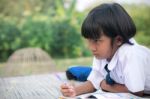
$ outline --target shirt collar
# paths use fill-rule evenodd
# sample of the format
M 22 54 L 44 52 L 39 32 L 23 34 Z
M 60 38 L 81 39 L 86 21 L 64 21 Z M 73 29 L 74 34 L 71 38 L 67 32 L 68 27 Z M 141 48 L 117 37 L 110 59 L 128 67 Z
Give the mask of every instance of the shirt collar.
M 115 53 L 111 60 L 108 64 L 108 68 L 110 71 L 114 69 L 117 65 L 117 63 L 119 59 L 119 50 L 124 50 L 121 48 L 124 44 L 122 46 L 118 48 L 118 49 Z M 135 38 L 131 38 L 129 41 L 134 44 L 137 44 L 135 40 L 133 39 Z
M 108 64 L 108 70 L 111 70 L 109 71 L 113 70 L 113 68 L 117 65 L 118 57 L 118 51 L 116 51 L 116 52 L 109 63 Z

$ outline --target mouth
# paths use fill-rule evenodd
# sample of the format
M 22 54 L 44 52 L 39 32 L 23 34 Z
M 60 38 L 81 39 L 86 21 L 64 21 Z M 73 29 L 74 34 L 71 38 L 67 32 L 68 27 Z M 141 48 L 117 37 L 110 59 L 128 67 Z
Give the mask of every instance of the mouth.
M 99 55 L 97 53 L 94 52 L 91 54 L 95 55 Z
M 98 55 L 99 54 L 93 53 L 93 55 L 97 57 Z
M 93 54 L 96 58 L 101 59 L 101 56 L 98 55 L 100 54 L 94 53 Z

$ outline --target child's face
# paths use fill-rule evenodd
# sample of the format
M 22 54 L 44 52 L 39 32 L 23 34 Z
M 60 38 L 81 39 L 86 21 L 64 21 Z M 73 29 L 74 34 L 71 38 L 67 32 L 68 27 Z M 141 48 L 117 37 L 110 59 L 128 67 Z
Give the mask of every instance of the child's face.
M 95 40 L 89 39 L 87 39 L 89 48 L 95 57 L 99 59 L 106 59 L 110 60 L 120 45 L 122 43 L 120 43 L 115 39 L 113 46 L 111 44 L 111 39 L 108 37 L 104 35 L 102 35 L 100 39 Z

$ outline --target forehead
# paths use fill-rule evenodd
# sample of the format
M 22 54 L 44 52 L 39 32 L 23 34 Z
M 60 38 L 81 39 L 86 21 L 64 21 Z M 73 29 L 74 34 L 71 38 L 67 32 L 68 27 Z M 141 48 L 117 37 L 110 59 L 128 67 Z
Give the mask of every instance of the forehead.
M 96 39 L 92 39 L 94 40 L 101 39 L 111 39 L 111 38 L 107 36 L 103 33 L 102 33 L 100 37 Z
M 104 35 L 103 34 L 100 38 L 96 39 L 87 38 L 88 41 L 92 42 L 96 42 L 99 43 L 97 42 L 105 44 L 107 43 L 111 43 L 111 38 L 108 37 Z

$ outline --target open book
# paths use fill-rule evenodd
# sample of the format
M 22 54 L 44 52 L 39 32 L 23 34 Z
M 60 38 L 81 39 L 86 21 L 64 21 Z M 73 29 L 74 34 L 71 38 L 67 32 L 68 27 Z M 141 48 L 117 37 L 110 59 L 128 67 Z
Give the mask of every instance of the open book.
M 101 90 L 99 90 L 93 93 L 89 93 L 77 96 L 78 97 L 72 98 L 66 98 L 68 97 L 60 98 L 61 99 L 146 99 L 144 98 L 143 98 L 133 95 L 129 93 L 115 93 L 105 92 Z
M 89 99 L 87 98 L 92 99 L 143 99 L 140 97 L 138 97 L 129 93 L 115 93 L 105 92 L 101 90 L 99 90 L 93 93 L 84 94 L 79 96 L 78 97 L 78 98 L 83 99 Z

